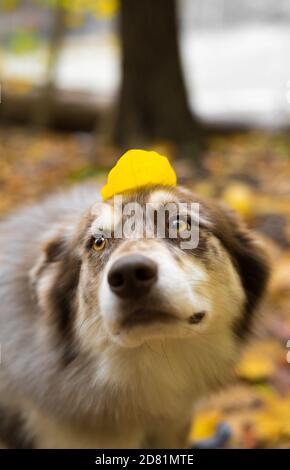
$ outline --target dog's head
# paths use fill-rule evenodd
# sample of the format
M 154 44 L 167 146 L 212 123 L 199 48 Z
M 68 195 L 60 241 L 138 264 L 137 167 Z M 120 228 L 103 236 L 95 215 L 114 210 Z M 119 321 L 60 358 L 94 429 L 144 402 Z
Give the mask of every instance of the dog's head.
M 189 191 L 179 187 L 175 188 L 154 187 L 123 196 L 122 205 L 116 206 L 113 201 L 95 205 L 83 217 L 77 227 L 68 227 L 53 236 L 44 246 L 44 256 L 33 272 L 40 305 L 47 314 L 47 319 L 53 319 L 61 336 L 76 344 L 79 340 L 93 353 L 94 345 L 104 341 L 116 344 L 124 348 L 137 347 L 152 340 L 168 338 L 192 339 L 193 346 L 196 338 L 214 337 L 218 334 L 244 337 L 251 326 L 254 309 L 264 290 L 268 274 L 268 268 L 263 250 L 255 239 L 230 210 L 213 201 L 203 200 Z M 148 203 L 151 210 L 146 209 Z

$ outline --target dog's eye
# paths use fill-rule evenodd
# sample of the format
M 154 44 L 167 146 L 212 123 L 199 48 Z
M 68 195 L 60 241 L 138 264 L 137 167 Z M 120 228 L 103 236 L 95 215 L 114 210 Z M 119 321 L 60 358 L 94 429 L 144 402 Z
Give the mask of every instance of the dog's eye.
M 101 251 L 105 248 L 106 242 L 106 240 L 104 236 L 102 235 L 94 240 L 93 245 L 93 249 L 96 251 Z
M 171 220 L 170 224 L 171 228 L 177 231 L 177 233 L 181 233 L 189 229 L 189 225 L 187 221 L 182 219 L 178 217 L 174 218 L 176 219 Z

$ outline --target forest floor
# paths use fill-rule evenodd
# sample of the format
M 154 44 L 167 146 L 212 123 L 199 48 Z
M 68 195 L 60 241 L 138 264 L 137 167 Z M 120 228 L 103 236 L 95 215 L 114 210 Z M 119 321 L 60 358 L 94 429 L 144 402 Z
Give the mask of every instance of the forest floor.
M 290 140 L 288 135 L 276 133 L 251 132 L 253 133 L 211 137 L 206 151 L 203 156 L 203 171 L 198 170 L 192 161 L 179 158 L 175 155 L 174 148 L 163 142 L 153 148 L 172 157 L 180 182 L 188 185 L 202 195 L 221 198 L 238 211 L 248 224 L 260 234 L 272 259 L 273 269 L 267 297 L 261 308 L 262 318 L 255 336 L 246 349 L 237 367 L 237 381 L 223 391 L 201 403 L 192 431 L 192 437 L 196 441 L 211 438 L 221 423 L 226 425 L 230 432 L 230 437 L 224 440 L 224 446 L 245 448 L 266 447 L 290 447 L 290 365 L 287 361 L 287 352 L 290 363 L 290 341 L 287 349 L 287 342 L 290 338 Z M 34 133 L 18 128 L 0 128 L 0 217 L 4 216 L 14 208 L 38 199 L 56 188 L 62 188 L 89 179 L 95 179 L 96 185 L 104 181 L 106 169 L 111 167 L 120 153 L 114 148 L 101 153 L 97 160 L 90 158 L 93 139 L 87 134 L 59 134 L 51 132 Z M 221 444 L 222 439 L 214 445 Z

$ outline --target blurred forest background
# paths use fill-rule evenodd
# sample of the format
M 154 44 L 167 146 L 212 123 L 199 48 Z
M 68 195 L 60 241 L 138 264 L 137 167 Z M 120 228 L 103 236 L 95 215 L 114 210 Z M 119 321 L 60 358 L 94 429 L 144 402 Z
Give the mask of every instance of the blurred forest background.
M 260 234 L 273 261 L 273 271 L 267 298 L 261 309 L 263 319 L 237 367 L 237 382 L 201 404 L 191 437 L 202 445 L 249 448 L 290 446 L 290 363 L 290 340 L 290 271 L 290 1 L 285 0 L 0 0 L 0 70 L 1 92 L 0 119 L 0 218 L 15 207 L 34 200 L 54 189 L 93 179 L 99 184 L 124 150 L 133 147 L 156 149 L 172 158 L 180 181 L 206 196 L 221 198 L 238 211 L 247 223 Z

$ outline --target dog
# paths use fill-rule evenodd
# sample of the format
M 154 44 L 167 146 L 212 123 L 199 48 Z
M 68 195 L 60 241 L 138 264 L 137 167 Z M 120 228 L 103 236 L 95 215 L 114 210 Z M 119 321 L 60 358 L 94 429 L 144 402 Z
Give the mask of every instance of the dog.
M 98 204 L 96 187 L 85 185 L 51 197 L 31 207 L 18 210 L 0 223 L 0 330 L 1 355 L 0 378 L 0 440 L 3 447 L 14 448 L 184 448 L 189 445 L 188 436 L 195 404 L 199 398 L 218 389 L 232 379 L 234 366 L 253 325 L 258 304 L 265 290 L 269 271 L 266 253 L 257 239 L 241 222 L 235 213 L 217 201 L 204 199 L 182 186 L 142 188 L 124 195 L 121 204 L 138 203 L 141 208 L 150 203 L 158 210 L 168 203 L 199 204 L 199 238 L 196 248 L 182 249 L 179 242 L 184 227 L 188 227 L 189 213 L 165 222 L 177 227 L 177 237 L 111 237 L 111 226 L 125 217 L 122 213 L 117 216 L 113 201 Z M 135 220 L 135 225 L 143 224 L 143 215 Z

